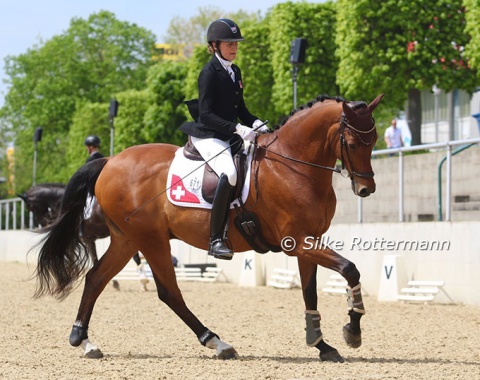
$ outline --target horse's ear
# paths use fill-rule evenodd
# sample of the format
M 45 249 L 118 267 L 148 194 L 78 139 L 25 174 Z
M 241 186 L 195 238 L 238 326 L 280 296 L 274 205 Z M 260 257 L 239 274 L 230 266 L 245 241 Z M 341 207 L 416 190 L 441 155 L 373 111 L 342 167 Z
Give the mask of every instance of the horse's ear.
M 382 99 L 384 95 L 384 93 L 383 93 L 379 95 L 367 106 L 371 114 L 373 112 Z
M 349 106 L 347 102 L 343 102 L 342 107 L 343 107 L 343 111 L 345 115 L 346 118 L 351 120 L 357 116 L 357 113 Z
M 26 193 L 20 194 L 17 193 L 16 195 L 21 198 L 24 202 L 27 202 L 28 200 L 28 195 Z

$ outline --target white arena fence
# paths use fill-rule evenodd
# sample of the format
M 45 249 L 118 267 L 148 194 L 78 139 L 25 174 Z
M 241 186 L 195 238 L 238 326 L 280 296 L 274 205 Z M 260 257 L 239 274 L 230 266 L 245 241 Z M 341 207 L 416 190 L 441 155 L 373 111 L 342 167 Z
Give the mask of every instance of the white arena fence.
M 456 153 L 453 148 L 474 146 L 480 144 L 480 138 L 473 138 L 475 139 L 455 140 L 438 143 L 426 144 L 415 146 L 378 150 L 372 151 L 372 157 L 380 157 L 388 155 L 398 155 L 398 222 L 405 222 L 405 192 L 404 194 L 405 181 L 408 180 L 408 173 L 404 173 L 404 153 L 423 151 L 427 150 L 431 152 L 442 150 L 446 151 L 446 176 L 445 185 L 446 189 L 445 204 L 445 219 L 440 215 L 440 220 L 451 221 L 452 205 L 452 156 Z M 358 217 L 357 222 L 363 223 L 363 209 L 362 205 L 363 199 L 358 197 Z
M 11 199 L 0 200 L 0 230 L 17 230 L 26 229 L 29 225 L 26 224 L 26 221 L 30 219 L 27 211 L 25 205 L 24 201 L 20 198 L 13 198 Z
M 335 244 L 337 252 L 353 262 L 361 273 L 362 291 L 366 298 L 373 297 L 394 302 L 399 302 L 397 297 L 411 281 L 441 281 L 445 284 L 435 297 L 434 303 L 454 303 L 480 306 L 478 268 L 480 268 L 480 240 L 478 236 L 480 221 L 461 221 L 457 222 L 436 222 L 333 224 L 324 236 L 328 236 L 327 244 Z M 257 254 L 250 251 L 236 253 L 231 261 L 216 260 L 203 251 L 178 240 L 171 240 L 172 254 L 177 258 L 180 267 L 205 264 L 214 264 L 221 269 L 224 276 L 222 280 L 242 286 L 265 286 L 280 269 L 289 273 L 298 273 L 298 266 L 296 258 L 287 256 L 282 252 L 278 253 Z M 35 249 L 26 255 L 40 240 L 42 236 L 27 230 L 0 231 L 0 261 L 13 261 L 35 265 L 37 257 Z M 321 298 L 331 296 L 321 291 L 326 286 L 335 272 L 319 267 L 317 275 L 317 286 Z M 96 241 L 97 251 L 101 254 L 106 251 L 110 242 L 107 238 Z M 290 286 L 277 291 L 295 291 L 296 287 Z M 128 264 L 135 271 L 135 264 L 132 259 Z M 328 302 L 323 298 L 319 302 Z

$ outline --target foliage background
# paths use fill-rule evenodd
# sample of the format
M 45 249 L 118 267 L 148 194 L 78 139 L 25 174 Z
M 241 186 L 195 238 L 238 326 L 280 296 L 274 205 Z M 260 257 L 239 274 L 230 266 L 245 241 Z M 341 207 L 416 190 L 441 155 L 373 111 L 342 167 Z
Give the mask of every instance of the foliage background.
M 273 126 L 293 109 L 292 66 L 289 59 L 292 40 L 299 37 L 307 39 L 306 62 L 298 66 L 297 89 L 298 106 L 321 94 L 340 95 L 349 100 L 371 100 L 381 92 L 386 94 L 376 114 L 379 137 L 400 110 L 406 109 L 414 123 L 412 132 L 419 134 L 421 121 L 420 90 L 430 89 L 434 83 L 446 91 L 456 88 L 472 91 L 480 84 L 480 28 L 476 25 L 480 15 L 479 0 L 386 0 L 380 3 L 369 0 L 336 0 L 323 3 L 283 2 L 276 5 L 263 17 L 256 13 L 239 12 L 225 15 L 218 9 L 200 7 L 197 16 L 189 20 L 178 18 L 171 21 L 169 42 L 180 41 L 189 45 L 188 60 L 181 62 L 160 61 L 152 59 L 155 36 L 148 30 L 119 20 L 110 12 L 93 13 L 87 20 L 73 19 L 68 30 L 19 56 L 6 58 L 6 71 L 12 85 L 0 113 L 0 144 L 4 146 L 11 141 L 15 144 L 15 182 L 0 186 L 0 192 L 14 194 L 29 188 L 32 183 L 33 132 L 38 125 L 44 129 L 43 138 L 38 147 L 37 182 L 67 182 L 72 174 L 87 159 L 83 141 L 88 134 L 98 134 L 102 141 L 101 152 L 110 155 L 110 124 L 108 108 L 111 98 L 120 102 L 118 115 L 114 121 L 114 154 L 133 145 L 154 142 L 184 143 L 185 137 L 177 128 L 191 118 L 183 101 L 197 97 L 197 79 L 199 71 L 210 58 L 204 41 L 206 28 L 213 19 L 227 17 L 237 20 L 247 41 L 240 43 L 237 63 L 241 68 L 244 81 L 246 102 L 251 112 Z M 6 160 L 4 156 L 0 160 L 3 176 L 9 177 Z M 384 144 L 381 138 L 376 147 L 382 148 Z

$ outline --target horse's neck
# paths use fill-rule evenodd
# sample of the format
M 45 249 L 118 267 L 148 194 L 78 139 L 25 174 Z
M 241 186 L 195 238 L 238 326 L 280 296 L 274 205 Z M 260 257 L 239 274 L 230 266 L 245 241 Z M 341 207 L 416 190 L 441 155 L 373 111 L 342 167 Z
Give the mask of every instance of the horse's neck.
M 287 122 L 287 124 L 278 130 L 278 143 L 285 150 L 288 155 L 292 155 L 296 158 L 304 161 L 326 166 L 334 165 L 336 160 L 335 154 L 329 141 L 329 131 L 333 122 L 331 117 L 319 117 L 317 112 L 311 111 L 294 117 Z

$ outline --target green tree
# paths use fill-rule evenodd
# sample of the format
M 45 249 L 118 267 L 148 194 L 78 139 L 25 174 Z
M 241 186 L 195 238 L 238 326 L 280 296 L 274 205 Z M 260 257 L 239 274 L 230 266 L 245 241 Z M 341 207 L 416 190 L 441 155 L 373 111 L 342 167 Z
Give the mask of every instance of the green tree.
M 472 91 L 478 83 L 473 72 L 465 62 L 463 49 L 469 38 L 465 31 L 465 15 L 461 0 L 425 0 L 412 2 L 407 0 L 387 0 L 380 3 L 372 0 L 361 0 L 353 2 L 346 0 L 337 0 L 337 47 L 336 54 L 339 60 L 339 68 L 337 74 L 337 82 L 345 96 L 352 98 L 372 99 L 381 92 L 385 93 L 384 106 L 398 109 L 402 109 L 408 97 L 409 102 L 407 113 L 412 131 L 412 144 L 421 144 L 420 130 L 421 117 L 420 90 L 431 89 L 434 84 L 447 92 L 455 88 Z
M 139 91 L 135 90 L 129 90 L 119 93 L 115 96 L 119 103 L 119 107 L 118 114 L 114 121 L 114 155 L 131 146 L 148 143 L 153 141 L 148 139 L 144 121 L 145 115 L 149 106 L 150 106 L 154 100 L 147 89 Z
M 465 49 L 465 53 L 468 58 L 469 63 L 472 68 L 476 70 L 480 79 L 480 29 L 478 25 L 480 18 L 480 4 L 478 0 L 464 0 L 463 2 L 466 9 L 465 17 L 466 21 L 465 31 L 471 38 L 467 44 Z
M 235 21 L 239 25 L 243 26 L 245 22 L 255 19 L 260 20 L 260 13 L 250 13 L 242 10 L 232 13 L 227 13 L 218 7 L 212 6 L 197 7 L 197 14 L 187 19 L 180 16 L 175 17 L 170 21 L 167 33 L 164 37 L 165 43 L 184 45 L 184 52 L 185 56 L 190 58 L 196 45 L 206 45 L 206 37 L 208 26 L 215 20 L 222 18 L 229 18 Z M 243 34 L 243 27 L 241 27 L 242 31 Z
M 207 49 L 207 44 L 205 44 L 196 46 L 193 51 L 193 53 L 187 64 L 188 70 L 187 75 L 185 81 L 185 85 L 184 92 L 186 100 L 198 98 L 198 77 L 201 70 L 204 65 L 210 60 L 211 56 Z M 185 108 L 185 115 L 189 116 L 188 112 Z
M 68 30 L 16 57 L 9 57 L 6 62 L 6 72 L 10 79 L 11 86 L 5 100 L 5 105 L 0 112 L 0 127 L 3 135 L 8 134 L 15 142 L 16 182 L 20 190 L 31 186 L 33 147 L 32 138 L 34 129 L 40 125 L 44 130 L 44 138 L 38 145 L 38 181 L 65 182 L 68 178 L 69 165 L 65 165 L 67 138 L 77 104 L 87 101 L 93 103 L 107 103 L 115 93 L 128 89 L 144 89 L 147 71 L 152 64 L 151 56 L 155 39 L 152 33 L 136 25 L 117 20 L 112 13 L 103 11 L 92 15 L 86 20 L 74 18 Z
M 239 44 L 239 52 L 237 62 L 242 71 L 242 77 L 244 89 L 244 98 L 250 112 L 263 120 L 270 120 L 269 126 L 274 126 L 279 116 L 272 101 L 273 73 L 273 67 L 271 59 L 271 54 L 269 32 L 269 25 L 267 20 L 258 21 L 256 20 L 249 20 L 242 28 L 242 33 L 247 40 Z
M 302 2 L 298 3 L 286 2 L 278 4 L 274 7 L 268 20 L 270 28 L 271 61 L 274 81 L 272 97 L 276 110 L 281 114 L 286 114 L 293 108 L 292 67 L 289 59 L 292 40 L 296 38 L 305 38 L 307 42 L 306 56 L 305 63 L 300 65 L 297 81 L 297 105 L 303 104 L 311 100 L 320 94 L 338 95 L 338 89 L 335 82 L 337 67 L 335 53 L 336 6 L 332 1 L 318 4 Z
M 86 102 L 77 105 L 75 113 L 72 119 L 72 123 L 68 135 L 66 151 L 66 159 L 68 170 L 67 176 L 69 177 L 81 166 L 85 163 L 88 156 L 84 143 L 86 137 L 90 135 L 96 135 L 101 139 L 100 152 L 107 157 L 109 154 L 110 132 L 108 114 L 108 106 L 103 103 L 90 103 Z
M 167 62 L 161 62 L 151 68 L 147 80 L 147 87 L 151 97 L 152 101 L 145 114 L 144 120 L 145 128 L 145 140 L 152 142 L 165 142 L 180 145 L 186 142 L 186 136 L 178 129 L 187 119 L 185 113 L 186 107 L 184 103 L 185 97 L 184 89 L 187 73 L 187 63 L 166 61 Z

